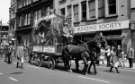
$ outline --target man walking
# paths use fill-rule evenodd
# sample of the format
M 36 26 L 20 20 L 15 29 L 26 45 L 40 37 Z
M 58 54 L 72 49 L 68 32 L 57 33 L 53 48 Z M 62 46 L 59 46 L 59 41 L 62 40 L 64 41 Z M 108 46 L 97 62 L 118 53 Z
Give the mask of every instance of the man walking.
M 134 54 L 134 49 L 132 48 L 130 48 L 128 52 L 128 56 L 129 64 L 129 68 L 133 68 L 133 64 Z
M 10 45 L 7 52 L 7 57 L 8 61 L 7 59 L 8 64 L 11 64 L 12 58 L 11 60 L 11 56 L 12 50 Z
M 92 52 L 90 58 L 91 56 L 90 60 L 91 58 L 91 62 L 89 66 L 88 67 L 88 73 L 92 73 L 91 70 L 91 69 L 93 65 L 94 74 L 96 75 L 97 74 L 96 65 L 96 53 L 94 52 Z

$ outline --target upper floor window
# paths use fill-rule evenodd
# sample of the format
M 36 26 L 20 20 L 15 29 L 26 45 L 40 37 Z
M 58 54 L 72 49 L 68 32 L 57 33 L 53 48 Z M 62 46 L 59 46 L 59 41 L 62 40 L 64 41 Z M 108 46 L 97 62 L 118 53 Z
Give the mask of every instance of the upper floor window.
M 88 1 L 89 13 L 89 20 L 95 19 L 96 17 L 96 0 L 90 0 Z
M 135 8 L 135 0 L 131 0 L 131 4 L 130 2 L 131 5 L 131 8 Z
M 74 16 L 74 22 L 78 22 L 79 20 L 79 5 L 75 5 L 73 6 Z
M 82 16 L 82 21 L 88 20 L 87 19 L 87 12 L 86 1 L 83 1 L 81 4 Z
M 38 0 L 33 0 L 33 2 L 40 1 Z
M 66 2 L 66 0 L 60 0 L 59 3 L 62 4 Z
M 62 16 L 65 16 L 65 8 L 63 8 L 61 9 L 60 10 Z
M 72 17 L 72 12 L 71 5 L 70 5 L 68 6 L 67 7 L 67 17 L 70 18 Z
M 117 15 L 117 0 L 106 0 L 106 14 L 107 18 L 108 16 L 112 16 Z
M 103 0 L 98 0 L 98 18 L 103 18 L 105 15 L 105 1 Z

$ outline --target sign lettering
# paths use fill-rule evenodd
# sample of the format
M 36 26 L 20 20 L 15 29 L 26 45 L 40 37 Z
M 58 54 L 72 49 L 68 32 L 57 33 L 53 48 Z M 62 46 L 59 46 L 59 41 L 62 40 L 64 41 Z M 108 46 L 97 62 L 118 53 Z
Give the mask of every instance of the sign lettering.
M 97 24 L 92 25 L 88 25 L 84 26 L 76 27 L 73 28 L 75 34 L 76 33 L 82 33 L 96 31 L 104 31 L 113 30 L 124 29 L 128 29 L 129 27 L 129 20 L 125 20 L 127 21 L 119 21 L 107 23 Z

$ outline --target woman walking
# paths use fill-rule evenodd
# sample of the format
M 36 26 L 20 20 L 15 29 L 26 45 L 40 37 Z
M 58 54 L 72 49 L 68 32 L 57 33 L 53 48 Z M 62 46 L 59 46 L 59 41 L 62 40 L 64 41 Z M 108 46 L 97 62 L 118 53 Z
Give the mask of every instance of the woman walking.
M 17 64 L 16 68 L 23 68 L 24 60 L 24 50 L 23 46 L 17 46 L 16 54 L 17 58 Z
M 111 63 L 110 69 L 110 71 L 111 73 L 114 67 L 116 71 L 118 73 L 120 73 L 118 69 L 119 64 L 119 60 L 117 56 L 116 55 L 116 51 L 115 47 L 112 47 L 110 60 L 110 65 Z

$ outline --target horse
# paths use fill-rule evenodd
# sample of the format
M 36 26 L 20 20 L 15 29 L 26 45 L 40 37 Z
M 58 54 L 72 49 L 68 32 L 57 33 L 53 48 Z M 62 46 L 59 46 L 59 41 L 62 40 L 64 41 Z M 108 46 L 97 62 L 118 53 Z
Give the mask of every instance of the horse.
M 75 60 L 76 65 L 76 69 L 78 70 L 80 69 L 78 69 L 79 65 L 78 61 L 81 60 L 83 60 L 84 64 L 84 67 L 82 71 L 83 74 L 87 74 L 86 73 L 88 69 L 88 62 L 89 60 L 93 60 L 97 58 L 92 58 L 96 55 L 94 54 L 100 51 L 96 51 L 100 49 L 97 47 L 97 43 L 93 41 L 94 42 L 90 41 L 87 41 L 89 42 L 85 42 L 80 45 L 69 44 L 65 46 L 64 47 L 62 51 L 63 61 L 64 59 L 64 64 L 66 68 L 67 69 L 71 71 L 71 65 L 70 67 L 71 63 L 70 65 L 71 61 L 70 63 L 71 60 Z

